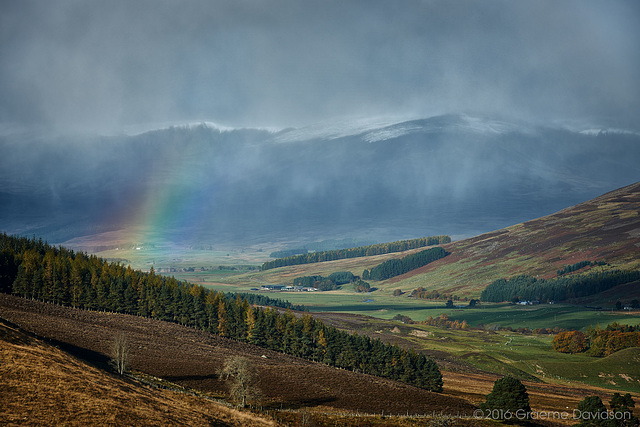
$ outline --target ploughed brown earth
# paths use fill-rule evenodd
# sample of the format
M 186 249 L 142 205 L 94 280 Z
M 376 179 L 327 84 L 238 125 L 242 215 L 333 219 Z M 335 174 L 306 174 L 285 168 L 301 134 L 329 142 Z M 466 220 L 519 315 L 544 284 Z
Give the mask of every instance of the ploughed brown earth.
M 227 396 L 227 385 L 217 375 L 225 359 L 230 356 L 240 354 L 250 359 L 259 370 L 265 407 L 284 408 L 322 407 L 336 411 L 395 414 L 429 414 L 442 412 L 454 415 L 471 415 L 476 407 L 466 400 L 443 393 L 434 393 L 400 383 L 373 376 L 360 374 L 293 357 L 176 324 L 128 315 L 86 311 L 37 302 L 0 294 L 0 316 L 26 330 L 42 337 L 77 356 L 98 364 L 107 363 L 114 336 L 119 332 L 124 332 L 131 348 L 131 368 L 183 386 L 203 391 L 222 398 Z

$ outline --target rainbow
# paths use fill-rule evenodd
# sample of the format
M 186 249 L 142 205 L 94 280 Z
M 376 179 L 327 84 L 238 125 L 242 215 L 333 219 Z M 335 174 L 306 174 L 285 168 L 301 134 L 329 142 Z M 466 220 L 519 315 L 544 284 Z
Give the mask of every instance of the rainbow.
M 214 179 L 215 167 L 215 160 L 210 157 L 211 152 L 197 143 L 182 142 L 179 146 L 172 144 L 162 145 L 151 161 L 143 167 L 139 174 L 141 180 L 136 191 L 130 196 L 124 213 L 116 215 L 120 218 L 118 227 L 124 230 L 130 230 L 131 235 L 142 242 L 152 242 L 166 245 L 180 240 L 187 241 L 197 240 L 199 231 L 207 228 L 211 223 L 217 200 L 216 196 L 219 177 Z

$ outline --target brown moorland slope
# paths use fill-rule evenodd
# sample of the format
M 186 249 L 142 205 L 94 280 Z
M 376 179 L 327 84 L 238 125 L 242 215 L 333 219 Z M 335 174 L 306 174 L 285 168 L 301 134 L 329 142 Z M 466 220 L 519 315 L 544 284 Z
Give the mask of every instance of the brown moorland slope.
M 605 261 L 615 268 L 632 269 L 640 267 L 640 182 L 638 182 L 553 214 L 475 237 L 443 245 L 452 254 L 426 266 L 384 282 L 384 286 L 388 291 L 398 288 L 406 290 L 421 286 L 431 289 L 445 289 L 460 296 L 477 297 L 484 287 L 496 279 L 510 277 L 522 274 L 547 278 L 554 277 L 558 269 L 583 261 Z
M 277 425 L 275 421 L 260 417 L 248 412 L 243 412 L 203 398 L 167 390 L 155 389 L 127 379 L 109 374 L 23 331 L 15 325 L 0 319 L 0 376 L 2 383 L 0 390 L 0 425 L 73 425 L 77 426 L 96 425 L 163 425 L 265 426 Z

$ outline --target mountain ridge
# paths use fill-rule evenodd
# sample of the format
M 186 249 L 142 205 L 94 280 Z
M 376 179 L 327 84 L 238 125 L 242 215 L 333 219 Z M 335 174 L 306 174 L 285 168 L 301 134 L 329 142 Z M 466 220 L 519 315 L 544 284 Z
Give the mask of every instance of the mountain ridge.
M 155 130 L 132 136 L 28 138 L 4 136 L 0 141 L 0 220 L 3 231 L 28 235 L 36 234 L 58 244 L 79 237 L 113 230 L 140 231 L 145 241 L 203 244 L 215 242 L 256 242 L 297 240 L 302 243 L 341 237 L 386 241 L 440 234 L 467 237 L 550 213 L 639 179 L 640 169 L 634 159 L 640 157 L 640 136 L 629 134 L 584 135 L 570 130 L 460 115 L 449 115 L 387 124 L 374 120 L 354 127 L 336 124 L 337 130 L 321 125 L 314 128 L 324 136 L 306 138 L 304 130 L 221 129 L 204 124 Z M 277 142 L 277 137 L 297 135 L 290 144 Z

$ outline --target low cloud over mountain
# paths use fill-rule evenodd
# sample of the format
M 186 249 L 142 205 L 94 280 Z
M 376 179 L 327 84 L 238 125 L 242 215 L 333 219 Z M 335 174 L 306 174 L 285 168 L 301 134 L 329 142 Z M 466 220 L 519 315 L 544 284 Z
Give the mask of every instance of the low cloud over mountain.
M 119 229 L 136 230 L 149 238 L 188 244 L 230 242 L 243 243 L 292 239 L 305 241 L 345 236 L 383 240 L 438 234 L 470 236 L 541 216 L 640 180 L 640 136 L 632 132 L 548 127 L 461 115 L 449 115 L 402 122 L 387 121 L 329 123 L 303 128 L 278 131 L 257 129 L 224 129 L 205 124 L 172 127 L 128 136 L 42 137 L 20 133 L 5 134 L 0 143 L 0 219 L 4 232 L 43 235 L 52 242 L 63 242 L 78 236 Z

